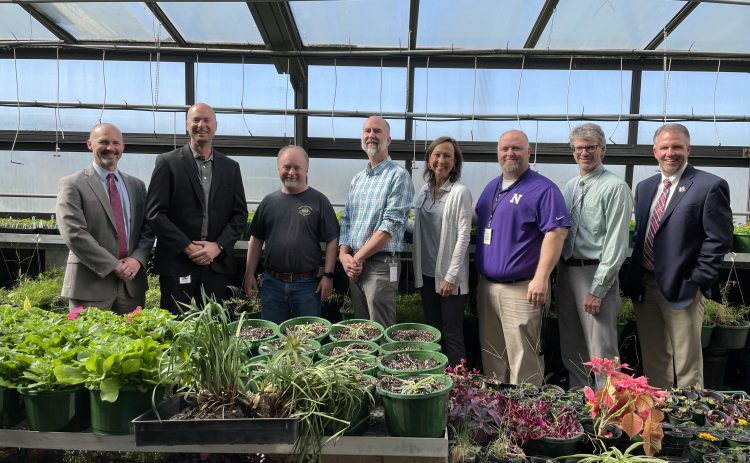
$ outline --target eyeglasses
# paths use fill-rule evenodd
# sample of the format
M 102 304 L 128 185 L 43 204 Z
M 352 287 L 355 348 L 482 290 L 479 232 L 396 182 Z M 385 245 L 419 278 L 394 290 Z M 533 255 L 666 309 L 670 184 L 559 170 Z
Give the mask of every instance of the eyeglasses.
M 584 151 L 589 152 L 594 152 L 600 145 L 597 144 L 595 145 L 577 146 L 573 148 L 576 153 L 580 153 Z

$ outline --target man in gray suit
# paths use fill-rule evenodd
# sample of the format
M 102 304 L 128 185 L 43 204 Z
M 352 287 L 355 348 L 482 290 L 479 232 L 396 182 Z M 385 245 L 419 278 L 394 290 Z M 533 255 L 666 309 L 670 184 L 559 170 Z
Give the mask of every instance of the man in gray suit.
M 145 267 L 150 255 L 154 239 L 145 217 L 146 188 L 144 182 L 117 169 L 117 164 L 124 151 L 123 135 L 115 125 L 103 123 L 93 127 L 86 145 L 93 154 L 93 163 L 81 171 L 60 179 L 56 208 L 58 226 L 65 242 L 70 249 L 61 296 L 68 298 L 70 307 L 90 306 L 122 313 L 132 311 L 135 307 L 144 305 L 147 283 Z

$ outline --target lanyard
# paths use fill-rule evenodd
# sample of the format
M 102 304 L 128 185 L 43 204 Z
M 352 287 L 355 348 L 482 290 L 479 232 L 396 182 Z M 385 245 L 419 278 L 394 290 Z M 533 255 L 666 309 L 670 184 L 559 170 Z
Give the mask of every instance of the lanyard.
M 501 200 L 505 198 L 510 191 L 514 189 L 517 185 L 521 183 L 528 173 L 530 171 L 528 170 L 509 187 L 503 191 L 498 190 L 502 187 L 502 177 L 499 178 L 498 183 L 493 194 L 493 204 L 491 212 L 489 217 L 488 224 L 486 228 L 490 229 L 492 226 L 492 222 L 497 208 L 501 202 Z

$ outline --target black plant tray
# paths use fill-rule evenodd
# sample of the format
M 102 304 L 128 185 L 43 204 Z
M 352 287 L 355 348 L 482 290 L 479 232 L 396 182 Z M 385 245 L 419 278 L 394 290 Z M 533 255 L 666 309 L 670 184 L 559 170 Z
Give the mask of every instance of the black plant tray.
M 173 397 L 159 404 L 157 408 L 162 421 L 157 418 L 152 409 L 133 420 L 136 446 L 248 444 L 294 444 L 298 435 L 298 420 L 289 418 L 260 418 L 200 420 L 169 420 L 169 418 L 188 406 L 183 398 Z

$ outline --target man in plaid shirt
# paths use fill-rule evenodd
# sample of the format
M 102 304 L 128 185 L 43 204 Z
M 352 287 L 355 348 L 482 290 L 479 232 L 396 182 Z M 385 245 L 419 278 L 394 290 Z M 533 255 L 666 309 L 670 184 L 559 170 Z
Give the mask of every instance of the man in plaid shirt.
M 340 236 L 339 259 L 350 280 L 350 287 L 355 317 L 371 319 L 387 327 L 395 323 L 396 316 L 395 297 L 397 293 L 400 270 L 400 253 L 404 250 L 403 237 L 405 224 L 414 193 L 413 185 L 409 172 L 389 157 L 388 148 L 391 141 L 389 124 L 381 116 L 370 116 L 363 126 L 362 148 L 370 159 L 366 169 L 357 174 L 351 182 L 345 208 L 340 221 Z

